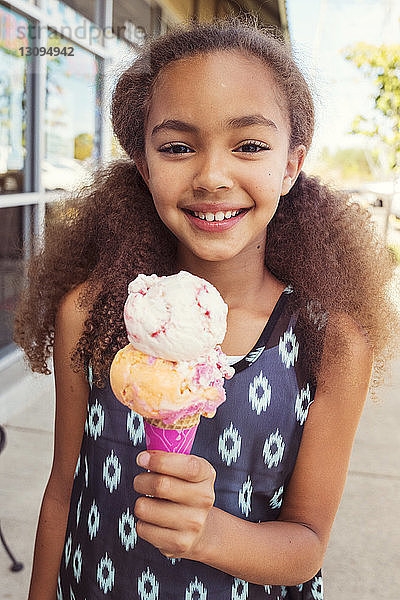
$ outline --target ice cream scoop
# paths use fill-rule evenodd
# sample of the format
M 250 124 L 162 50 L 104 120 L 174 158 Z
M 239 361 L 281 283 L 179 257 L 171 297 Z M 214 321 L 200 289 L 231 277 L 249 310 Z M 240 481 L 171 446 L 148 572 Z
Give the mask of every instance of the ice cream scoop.
M 227 307 L 219 293 L 210 283 L 187 272 L 182 271 L 175 275 L 163 277 L 140 275 L 128 286 L 129 294 L 124 307 L 124 317 L 130 343 L 119 351 L 114 358 L 110 373 L 111 387 L 119 400 L 144 417 L 147 448 L 189 453 L 201 415 L 214 417 L 217 407 L 225 400 L 224 379 L 232 377 L 234 372 L 220 346 L 226 331 Z
M 124 308 L 124 317 L 128 338 L 134 347 L 150 355 L 173 361 L 197 359 L 223 341 L 226 331 L 226 323 L 228 308 L 217 289 L 205 280 L 185 271 L 181 271 L 177 274 L 160 277 L 154 274 L 149 276 L 141 274 L 128 285 L 128 296 Z
M 225 364 L 221 350 L 215 349 L 205 356 L 201 362 L 175 362 L 146 355 L 129 344 L 117 353 L 113 361 L 110 373 L 111 386 L 115 394 L 120 401 L 148 419 L 161 419 L 165 425 L 172 425 L 182 418 L 197 414 L 209 417 L 214 416 L 217 408 L 225 399 L 225 391 L 223 387 L 223 378 L 231 376 L 232 368 Z

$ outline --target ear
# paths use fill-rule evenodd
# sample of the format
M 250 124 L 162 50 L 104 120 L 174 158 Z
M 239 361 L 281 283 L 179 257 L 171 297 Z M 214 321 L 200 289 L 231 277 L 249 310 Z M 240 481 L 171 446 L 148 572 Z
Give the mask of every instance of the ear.
M 149 179 L 149 172 L 146 160 L 144 156 L 140 155 L 136 155 L 135 157 L 134 155 L 134 161 L 140 174 L 145 182 L 148 187 Z
M 283 196 L 287 194 L 293 186 L 301 170 L 307 153 L 307 149 L 304 145 L 300 145 L 291 150 L 290 149 L 288 156 L 288 160 L 282 182 L 281 195 Z

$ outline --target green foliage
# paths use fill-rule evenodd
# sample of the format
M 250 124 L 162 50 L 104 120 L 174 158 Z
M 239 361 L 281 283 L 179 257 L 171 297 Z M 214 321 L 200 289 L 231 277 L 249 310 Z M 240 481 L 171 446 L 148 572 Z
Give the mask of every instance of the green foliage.
M 11 49 L 4 46 L 1 47 L 1 52 L 8 55 L 23 59 L 24 57 L 19 50 L 20 49 Z
M 375 86 L 374 101 L 375 114 L 370 118 L 360 115 L 356 117 L 353 123 L 352 133 L 358 133 L 379 139 L 385 146 L 387 150 L 391 169 L 400 170 L 400 45 L 386 45 L 376 46 L 361 42 L 345 50 L 345 58 L 350 61 L 367 77 L 373 81 Z
M 321 177 L 329 179 L 334 178 L 341 181 L 363 182 L 374 179 L 374 173 L 372 167 L 379 168 L 377 152 L 375 152 L 356 147 L 352 148 L 341 148 L 332 152 L 325 146 L 321 151 L 317 161 L 316 169 Z
M 74 142 L 74 158 L 80 160 L 84 160 L 91 157 L 93 149 L 94 142 L 93 141 L 93 134 L 83 133 L 75 137 Z

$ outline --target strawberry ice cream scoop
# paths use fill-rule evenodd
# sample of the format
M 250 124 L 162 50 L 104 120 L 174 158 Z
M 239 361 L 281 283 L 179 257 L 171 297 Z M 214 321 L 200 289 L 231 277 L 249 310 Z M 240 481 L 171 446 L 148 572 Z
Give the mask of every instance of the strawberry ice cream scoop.
M 124 308 L 124 316 L 128 339 L 135 348 L 149 355 L 172 361 L 190 361 L 206 354 L 218 344 L 221 344 L 225 336 L 228 308 L 217 289 L 205 280 L 183 270 L 174 275 L 159 277 L 155 274 L 149 275 L 140 274 L 128 286 L 128 296 Z

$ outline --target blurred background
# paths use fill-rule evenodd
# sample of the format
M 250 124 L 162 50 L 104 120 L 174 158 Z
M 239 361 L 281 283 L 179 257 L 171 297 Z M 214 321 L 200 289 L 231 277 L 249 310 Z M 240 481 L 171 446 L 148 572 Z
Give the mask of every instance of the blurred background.
M 350 193 L 350 200 L 368 208 L 379 232 L 400 264 L 400 1 L 394 0 L 16 0 L 0 3 L 0 423 L 8 437 L 0 458 L 0 520 L 7 543 L 25 567 L 20 573 L 9 571 L 10 559 L 0 544 L 0 598 L 26 598 L 38 510 L 51 462 L 54 400 L 53 377 L 34 375 L 27 370 L 22 354 L 12 341 L 13 315 L 28 258 L 41 245 L 44 225 L 57 199 L 78 185 L 90 182 L 92 169 L 124 154 L 111 132 L 109 113 L 110 93 L 119 74 L 135 55 L 132 44 L 141 43 L 149 34 L 157 35 L 190 16 L 204 21 L 216 16 L 249 12 L 257 14 L 261 23 L 278 27 L 290 46 L 315 95 L 317 122 L 314 144 L 303 169 Z M 398 430 L 400 385 L 398 364 L 394 365 L 392 378 L 381 391 L 379 403 L 368 402 L 357 435 L 346 490 L 334 528 L 325 566 L 325 600 L 367 600 L 378 597 L 392 600 L 399 599 L 400 529 L 389 515 L 399 514 L 400 482 L 400 442 Z

